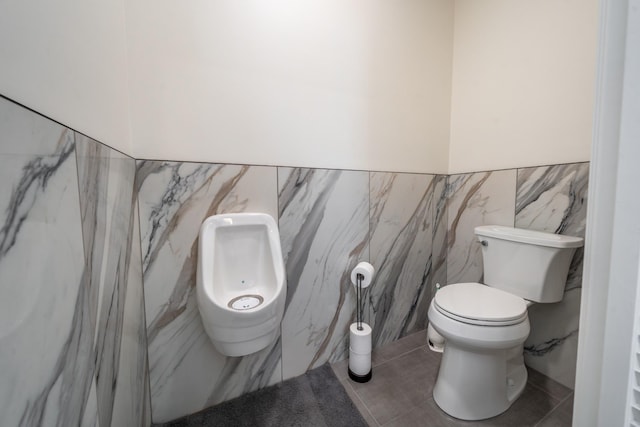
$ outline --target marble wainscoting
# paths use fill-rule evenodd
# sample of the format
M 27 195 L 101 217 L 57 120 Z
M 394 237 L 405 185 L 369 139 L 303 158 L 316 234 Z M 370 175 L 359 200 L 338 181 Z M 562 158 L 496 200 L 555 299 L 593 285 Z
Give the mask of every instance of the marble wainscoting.
M 292 168 L 278 168 L 279 225 L 287 275 L 287 304 L 282 326 L 282 357 L 283 379 L 287 379 L 301 374 L 328 361 L 332 362 L 346 358 L 348 351 L 349 324 L 354 320 L 355 306 L 355 295 L 350 280 L 351 269 L 360 261 L 368 260 L 369 202 L 369 172 Z
M 276 382 L 299 375 L 324 363 L 346 359 L 348 352 L 349 325 L 354 321 L 355 293 L 350 281 L 351 270 L 360 261 L 372 261 L 380 277 L 372 287 L 366 307 L 375 330 L 381 330 L 376 341 L 384 343 L 425 327 L 430 296 L 431 244 L 434 234 L 432 208 L 435 187 L 442 193 L 445 181 L 432 175 L 382 173 L 359 171 L 226 165 L 172 162 L 142 161 L 138 163 L 137 179 L 149 352 L 153 418 L 155 422 L 168 421 Z M 219 212 L 265 211 L 278 219 L 280 235 L 287 276 L 287 300 L 280 339 L 261 352 L 238 358 L 225 357 L 216 352 L 203 328 L 198 311 L 195 290 L 198 231 L 206 216 Z
M 434 191 L 432 212 L 433 222 L 432 253 L 432 272 L 428 283 L 431 299 L 438 285 L 443 286 L 447 284 L 447 276 L 448 222 L 448 190 L 449 176 L 445 175 L 436 175 L 434 178 Z
M 128 282 L 123 315 L 119 362 L 114 393 L 111 425 L 115 427 L 131 425 L 136 426 L 151 426 L 151 408 L 148 365 L 146 325 L 142 276 L 138 206 L 134 203 L 133 220 L 132 225 Z
M 94 375 L 93 340 L 94 336 L 88 288 L 83 285 L 84 260 L 76 161 L 74 132 L 0 97 L 0 422 L 2 426 L 71 425 L 94 425 L 98 417 Z
M 153 422 L 165 422 L 200 410 L 250 391 L 281 381 L 281 348 L 279 340 L 258 353 L 242 357 L 225 357 L 215 350 L 203 327 L 196 301 L 196 279 L 198 234 L 201 224 L 208 216 L 220 213 L 257 211 L 267 213 L 278 218 L 276 167 L 264 167 L 174 162 L 138 161 L 137 178 L 149 358 L 149 372 Z
M 365 308 L 367 315 L 365 319 L 373 329 L 373 346 L 377 347 L 394 341 L 408 334 L 426 328 L 427 322 L 427 312 L 431 297 L 432 255 L 434 231 L 434 217 L 433 213 L 434 189 L 437 181 L 434 175 L 371 172 L 370 178 L 370 261 L 377 269 L 376 275 L 367 295 L 368 303 Z
M 474 234 L 475 226 L 493 224 L 498 225 L 513 226 L 516 188 L 516 169 L 465 174 L 448 176 L 447 203 L 448 228 L 447 235 L 447 283 L 474 282 L 480 282 L 483 277 L 483 267 L 481 247 Z
M 519 227 L 580 237 L 585 237 L 589 163 L 571 164 L 518 169 L 515 225 Z M 530 307 L 529 314 L 532 332 L 525 343 L 525 362 L 530 366 L 570 388 L 574 388 L 575 378 L 584 249 L 580 248 L 576 252 L 571 265 L 562 302 L 551 304 L 536 304 Z
M 100 426 L 150 425 L 150 405 L 148 391 L 146 340 L 142 287 L 140 245 L 137 214 L 134 201 L 135 160 L 89 138 L 78 134 L 76 139 L 80 204 L 86 264 L 85 273 L 85 283 L 89 291 L 90 306 L 96 332 L 93 345 L 99 421 Z
M 7 100 L 0 98 L 0 238 L 0 425 L 5 426 L 57 425 L 94 426 L 150 425 L 146 346 L 139 241 L 133 195 L 135 166 L 134 160 L 82 135 Z

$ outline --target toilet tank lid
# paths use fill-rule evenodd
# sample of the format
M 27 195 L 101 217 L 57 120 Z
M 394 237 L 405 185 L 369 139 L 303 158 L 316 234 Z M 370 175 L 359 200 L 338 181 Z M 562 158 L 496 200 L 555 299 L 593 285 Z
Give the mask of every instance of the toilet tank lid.
M 489 225 L 475 227 L 475 234 L 479 236 L 490 237 L 505 240 L 542 246 L 560 248 L 575 248 L 583 246 L 584 238 L 557 234 L 505 226 Z

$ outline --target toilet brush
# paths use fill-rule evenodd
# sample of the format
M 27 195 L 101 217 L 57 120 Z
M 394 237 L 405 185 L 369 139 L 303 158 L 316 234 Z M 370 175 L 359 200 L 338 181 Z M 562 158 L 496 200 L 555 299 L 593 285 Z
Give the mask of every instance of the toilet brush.
M 369 381 L 372 377 L 371 358 L 371 351 L 372 345 L 371 334 L 372 330 L 370 326 L 363 322 L 363 317 L 362 290 L 370 285 L 374 274 L 374 268 L 368 262 L 361 262 L 353 270 L 351 276 L 351 280 L 356 289 L 356 322 L 350 325 L 349 356 L 349 364 L 348 373 L 350 378 L 354 381 L 362 383 Z

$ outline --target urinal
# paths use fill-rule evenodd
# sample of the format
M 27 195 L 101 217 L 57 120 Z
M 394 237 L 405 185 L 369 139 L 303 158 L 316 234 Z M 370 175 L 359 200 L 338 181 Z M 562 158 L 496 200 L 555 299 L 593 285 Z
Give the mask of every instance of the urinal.
M 197 282 L 197 302 L 205 330 L 217 351 L 227 356 L 242 356 L 260 351 L 277 339 L 284 310 L 286 295 L 286 278 L 277 224 L 270 215 L 259 213 L 217 214 L 206 219 L 200 228 Z

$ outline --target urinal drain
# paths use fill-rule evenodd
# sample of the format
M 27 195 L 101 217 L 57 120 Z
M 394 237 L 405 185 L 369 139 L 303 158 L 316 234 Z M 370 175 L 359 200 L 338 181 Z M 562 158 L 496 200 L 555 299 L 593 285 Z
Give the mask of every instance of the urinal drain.
M 242 295 L 232 299 L 228 302 L 228 307 L 235 310 L 247 310 L 258 306 L 263 303 L 264 300 L 262 296 L 253 294 L 247 295 Z

